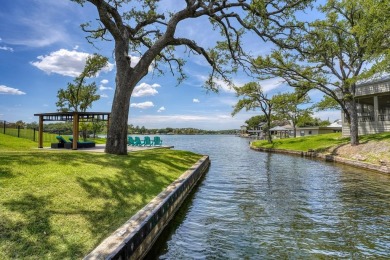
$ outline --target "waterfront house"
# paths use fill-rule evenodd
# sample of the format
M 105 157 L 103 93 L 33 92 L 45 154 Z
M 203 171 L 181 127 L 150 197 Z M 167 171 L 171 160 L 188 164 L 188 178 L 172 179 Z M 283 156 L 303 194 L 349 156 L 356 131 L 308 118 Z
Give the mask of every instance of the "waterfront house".
M 372 134 L 390 131 L 390 76 L 357 85 L 355 98 L 356 96 L 358 115 L 358 131 L 359 135 Z M 342 112 L 342 136 L 350 136 L 350 126 L 346 120 L 344 115 Z

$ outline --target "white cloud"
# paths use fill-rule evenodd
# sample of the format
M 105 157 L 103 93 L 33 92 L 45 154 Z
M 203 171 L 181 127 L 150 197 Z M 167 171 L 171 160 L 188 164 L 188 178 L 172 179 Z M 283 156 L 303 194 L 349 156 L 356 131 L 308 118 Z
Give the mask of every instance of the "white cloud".
M 99 90 L 103 90 L 101 91 L 106 90 L 113 90 L 113 88 L 111 87 L 106 87 L 102 85 L 100 85 L 99 88 Z
M 141 84 L 135 87 L 133 92 L 132 97 L 138 97 L 149 96 L 153 96 L 157 94 L 159 92 L 155 89 L 162 86 L 158 85 L 160 84 L 156 84 L 150 85 L 146 83 L 141 83 Z
M 199 99 L 194 98 L 193 101 L 193 103 L 200 103 Z
M 264 92 L 269 92 L 273 90 L 286 83 L 284 79 L 280 78 L 271 78 L 273 79 L 264 80 L 259 82 Z
M 141 58 L 142 57 L 137 56 L 129 55 L 130 61 L 131 62 L 130 65 L 133 69 L 137 64 L 138 64 Z M 148 67 L 148 71 L 150 72 L 153 71 L 153 67 L 154 63 L 153 63 Z
M 22 45 L 32 47 L 43 47 L 51 45 L 57 42 L 66 42 L 69 38 L 69 37 L 62 25 L 59 23 L 56 24 L 49 20 L 42 18 L 45 16 L 39 16 L 27 18 L 26 16 L 18 20 L 18 26 L 26 32 L 22 34 L 15 34 L 11 37 L 7 38 L 7 42 L 14 45 Z
M 41 61 L 29 62 L 34 66 L 43 71 L 49 74 L 56 73 L 61 75 L 73 77 L 77 77 L 81 73 L 84 68 L 87 57 L 91 56 L 91 54 L 83 52 L 79 52 L 75 50 L 70 51 L 65 49 L 60 49 L 60 50 L 50 53 L 50 55 L 36 57 Z M 113 68 L 113 64 L 109 63 L 102 71 L 111 71 Z
M 104 79 L 100 82 L 103 84 L 107 84 L 109 81 L 106 79 Z
M 101 94 L 100 97 L 103 98 L 108 98 L 108 95 L 104 94 Z
M 166 110 L 164 106 L 160 107 L 157 111 L 157 112 L 161 113 L 161 112 Z
M 154 107 L 154 106 L 153 102 L 149 101 L 145 101 L 147 102 L 137 103 L 133 103 L 129 106 L 131 107 L 143 109 L 148 109 L 146 108 Z
M 23 95 L 27 93 L 21 91 L 18 89 L 8 87 L 4 85 L 0 85 L 0 94 L 18 95 Z
M 137 65 L 141 58 L 141 57 L 129 55 L 130 61 L 131 61 L 130 66 L 133 68 Z
M 8 51 L 13 52 L 14 52 L 14 49 L 10 47 L 2 46 L 0 46 L 0 50 Z

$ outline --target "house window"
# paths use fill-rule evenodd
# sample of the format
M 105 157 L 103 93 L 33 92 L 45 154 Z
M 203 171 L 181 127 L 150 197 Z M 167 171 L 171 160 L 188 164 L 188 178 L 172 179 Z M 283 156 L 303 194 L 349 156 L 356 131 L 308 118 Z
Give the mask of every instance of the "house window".
M 303 130 L 300 131 L 300 136 L 304 136 L 305 135 L 305 131 Z
M 310 131 L 309 129 L 308 134 L 311 135 L 312 133 L 311 129 Z

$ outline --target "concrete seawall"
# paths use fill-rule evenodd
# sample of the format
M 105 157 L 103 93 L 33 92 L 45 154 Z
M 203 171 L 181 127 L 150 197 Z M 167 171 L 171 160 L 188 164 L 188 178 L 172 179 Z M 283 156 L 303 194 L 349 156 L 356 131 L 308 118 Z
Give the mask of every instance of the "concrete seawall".
M 183 174 L 136 214 L 132 217 L 123 225 L 107 238 L 88 255 L 83 259 L 138 259 L 145 256 L 157 238 L 174 215 L 192 189 L 207 170 L 210 164 L 209 156 L 204 156 L 188 170 Z
M 334 162 L 352 166 L 364 169 L 371 170 L 383 173 L 390 174 L 390 167 L 386 166 L 377 165 L 359 161 L 347 159 L 347 158 L 340 157 L 327 154 L 318 153 L 314 151 L 310 151 L 306 152 L 302 151 L 297 151 L 280 149 L 264 148 L 259 148 L 253 147 L 251 146 L 250 148 L 257 151 L 277 153 L 281 153 L 294 155 L 304 157 L 314 158 L 318 158 L 323 160 L 327 162 Z

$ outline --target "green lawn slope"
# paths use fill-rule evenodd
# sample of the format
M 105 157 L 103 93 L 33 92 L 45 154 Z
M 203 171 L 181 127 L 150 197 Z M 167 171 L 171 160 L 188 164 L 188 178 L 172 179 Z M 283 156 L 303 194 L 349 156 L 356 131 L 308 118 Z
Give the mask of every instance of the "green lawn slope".
M 334 133 L 332 134 L 325 134 L 293 138 L 279 139 L 275 139 L 271 144 L 266 141 L 261 140 L 252 142 L 251 146 L 255 148 L 268 148 L 289 150 L 296 151 L 304 151 L 313 150 L 317 152 L 334 155 L 354 160 L 363 161 L 374 164 L 385 164 L 390 165 L 390 133 L 384 133 L 360 136 L 359 139 L 361 143 L 357 146 L 352 146 L 349 144 L 350 140 L 349 138 L 342 138 L 340 133 Z
M 106 237 L 133 215 L 202 157 L 190 152 L 165 149 L 150 150 L 131 153 L 127 156 L 122 156 L 66 150 L 36 149 L 37 143 L 23 139 L 0 134 L 0 259 L 74 259 L 81 258 L 88 253 Z

